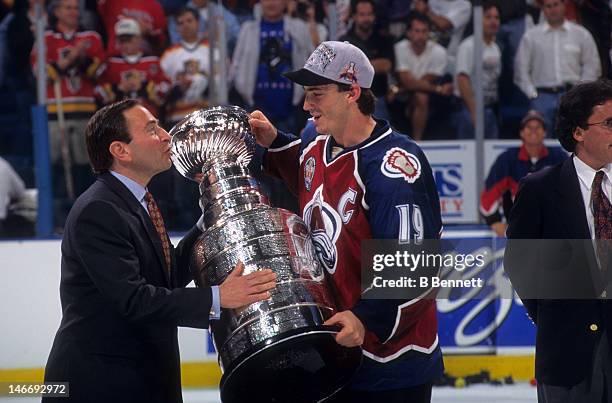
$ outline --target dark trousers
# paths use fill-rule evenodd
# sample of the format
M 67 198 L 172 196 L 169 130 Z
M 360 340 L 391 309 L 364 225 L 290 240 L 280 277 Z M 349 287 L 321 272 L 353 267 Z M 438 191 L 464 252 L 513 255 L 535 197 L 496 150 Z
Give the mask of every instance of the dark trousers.
M 538 384 L 537 392 L 539 403 L 612 403 L 612 357 L 605 331 L 601 337 L 598 347 L 594 350 L 594 359 L 592 372 L 589 377 L 578 384 L 574 386 L 570 387 L 557 386 L 544 384 Z
M 403 389 L 388 390 L 382 391 L 363 391 L 359 390 L 343 389 L 329 399 L 324 401 L 326 403 L 411 403 L 431 403 L 432 383 L 425 384 Z

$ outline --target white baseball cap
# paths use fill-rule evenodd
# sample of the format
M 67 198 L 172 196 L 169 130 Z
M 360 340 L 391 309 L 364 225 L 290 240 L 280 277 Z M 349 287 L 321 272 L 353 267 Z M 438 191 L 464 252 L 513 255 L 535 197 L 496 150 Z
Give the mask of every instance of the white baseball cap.
M 284 76 L 296 83 L 305 86 L 310 86 L 323 85 L 332 83 L 347 84 L 356 84 L 363 88 L 370 88 L 374 77 L 374 68 L 369 60 L 362 50 L 348 42 L 332 41 L 327 41 L 321 43 L 310 56 L 306 62 L 303 68 L 293 72 L 285 73 Z
M 116 36 L 127 35 L 141 35 L 140 27 L 139 23 L 135 19 L 129 18 L 122 18 L 116 22 L 114 28 Z

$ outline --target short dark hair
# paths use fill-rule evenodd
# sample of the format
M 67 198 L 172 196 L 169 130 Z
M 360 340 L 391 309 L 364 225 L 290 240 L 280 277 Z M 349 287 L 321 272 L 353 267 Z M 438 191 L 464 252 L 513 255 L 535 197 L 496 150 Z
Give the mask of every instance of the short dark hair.
M 114 159 L 109 149 L 111 142 L 118 141 L 128 143 L 132 140 L 129 131 L 126 118 L 124 112 L 140 104 L 139 100 L 131 99 L 126 99 L 106 106 L 96 112 L 90 119 L 87 125 L 85 133 L 87 147 L 90 163 L 94 172 L 97 173 L 108 171 L 112 166 Z
M 414 21 L 418 21 L 422 23 L 428 27 L 430 30 L 431 28 L 431 22 L 429 18 L 425 15 L 421 13 L 414 11 L 409 14 L 408 19 L 407 30 L 409 30 L 412 28 L 412 24 Z
M 357 5 L 361 3 L 367 3 L 371 4 L 374 13 L 376 16 L 376 3 L 372 0 L 352 0 L 350 4 L 350 15 L 353 16 L 356 14 L 357 9 Z
M 198 11 L 192 7 L 187 6 L 183 6 L 175 13 L 174 17 L 177 21 L 180 16 L 181 16 L 187 13 L 191 13 L 198 22 L 200 19 L 200 15 Z
M 575 130 L 579 127 L 586 130 L 588 127 L 588 120 L 592 114 L 595 106 L 603 104 L 612 99 L 612 81 L 608 79 L 600 79 L 595 81 L 578 84 L 571 89 L 561 97 L 557 113 L 555 131 L 556 135 L 564 149 L 570 152 L 574 152 L 577 142 L 573 137 Z
M 483 13 L 487 11 L 492 8 L 496 8 L 498 12 L 499 13 L 500 13 L 500 9 L 497 3 L 494 1 L 488 0 L 490 1 L 485 1 L 482 3 Z
M 376 98 L 371 89 L 367 88 L 361 88 L 361 92 L 360 96 L 357 101 L 357 105 L 361 113 L 365 115 L 373 115 L 375 108 L 375 104 Z M 337 83 L 338 89 L 341 92 L 351 91 L 351 84 L 343 84 Z

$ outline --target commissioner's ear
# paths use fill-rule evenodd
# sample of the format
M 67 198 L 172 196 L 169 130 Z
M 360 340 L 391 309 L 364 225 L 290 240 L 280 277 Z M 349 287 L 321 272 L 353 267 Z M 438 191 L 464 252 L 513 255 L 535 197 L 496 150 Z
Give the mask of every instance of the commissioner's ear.
M 573 133 L 573 137 L 577 142 L 581 142 L 584 141 L 584 136 L 585 130 L 580 127 L 577 126 L 574 131 Z

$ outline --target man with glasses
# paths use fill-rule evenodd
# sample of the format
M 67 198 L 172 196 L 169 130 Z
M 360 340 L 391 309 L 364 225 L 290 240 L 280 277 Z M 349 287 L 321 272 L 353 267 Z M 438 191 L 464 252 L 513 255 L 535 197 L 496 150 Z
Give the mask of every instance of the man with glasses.
M 536 349 L 536 378 L 538 382 L 538 399 L 540 403 L 571 402 L 608 403 L 612 401 L 612 301 L 606 298 L 611 295 L 612 255 L 611 251 L 612 229 L 612 167 L 612 80 L 602 80 L 577 85 L 562 97 L 557 116 L 556 133 L 565 150 L 573 153 L 572 157 L 553 167 L 530 175 L 522 180 L 509 220 L 507 234 L 509 241 L 503 264 L 537 328 Z

